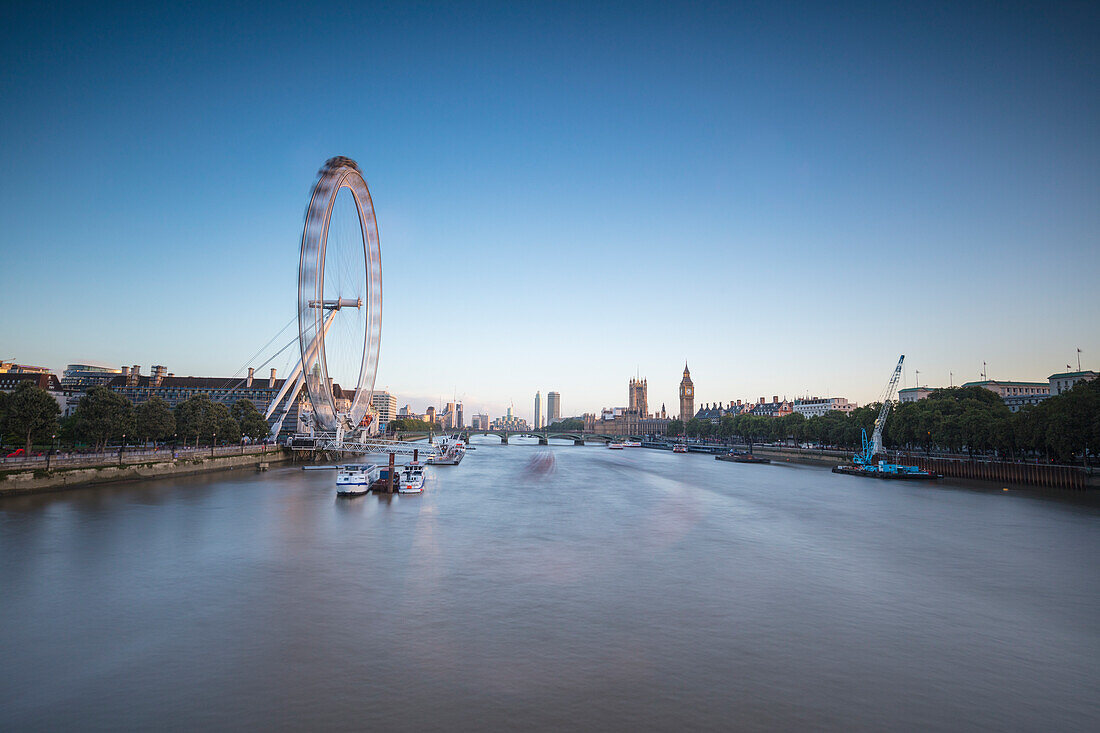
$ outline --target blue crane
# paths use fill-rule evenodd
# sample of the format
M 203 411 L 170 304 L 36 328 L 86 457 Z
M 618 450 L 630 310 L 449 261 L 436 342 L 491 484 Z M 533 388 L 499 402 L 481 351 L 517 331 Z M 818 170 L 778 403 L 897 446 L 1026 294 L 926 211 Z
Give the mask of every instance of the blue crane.
M 879 413 L 875 421 L 872 438 L 868 441 L 866 430 L 862 430 L 862 451 L 854 456 L 854 462 L 867 467 L 874 466 L 874 456 L 884 452 L 882 441 L 883 430 L 891 407 L 894 394 L 901 375 L 905 356 L 902 354 L 880 398 L 881 405 Z

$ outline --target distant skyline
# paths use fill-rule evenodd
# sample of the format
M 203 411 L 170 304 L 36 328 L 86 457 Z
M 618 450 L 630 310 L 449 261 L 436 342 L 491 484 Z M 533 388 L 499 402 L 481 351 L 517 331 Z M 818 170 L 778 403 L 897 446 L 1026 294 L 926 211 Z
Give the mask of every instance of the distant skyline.
M 650 410 L 673 405 L 685 358 L 696 384 L 696 403 L 815 394 L 868 402 L 877 398 L 899 354 L 906 353 L 906 385 L 974 381 L 987 361 L 990 378 L 1041 381 L 1083 353 L 1083 368 L 1100 367 L 1100 299 L 1095 296 L 1100 252 L 1100 6 L 1094 3 L 888 6 L 881 4 L 602 4 L 409 6 L 400 4 L 318 11 L 261 4 L 236 8 L 12 4 L 3 10 L 4 115 L 0 117 L 0 254 L 3 264 L 0 357 L 60 369 L 70 362 L 163 364 L 177 374 L 230 375 L 292 318 L 302 217 L 315 172 L 337 153 L 358 160 L 373 195 L 381 236 L 384 300 L 379 387 L 406 404 L 457 396 L 472 413 L 532 415 L 535 390 L 561 392 L 564 417 L 626 404 L 629 377 L 648 377 Z

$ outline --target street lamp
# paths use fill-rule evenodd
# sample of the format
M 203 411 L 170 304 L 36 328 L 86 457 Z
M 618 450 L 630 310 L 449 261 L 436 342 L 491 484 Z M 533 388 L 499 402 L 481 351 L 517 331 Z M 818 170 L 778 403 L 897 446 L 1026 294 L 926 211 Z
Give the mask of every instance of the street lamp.
M 214 432 L 212 436 L 211 455 L 211 457 L 213 457 L 215 452 L 216 440 L 216 432 Z
M 122 439 L 119 450 L 119 465 L 121 466 L 123 462 L 123 454 L 125 443 L 126 434 L 122 434 Z

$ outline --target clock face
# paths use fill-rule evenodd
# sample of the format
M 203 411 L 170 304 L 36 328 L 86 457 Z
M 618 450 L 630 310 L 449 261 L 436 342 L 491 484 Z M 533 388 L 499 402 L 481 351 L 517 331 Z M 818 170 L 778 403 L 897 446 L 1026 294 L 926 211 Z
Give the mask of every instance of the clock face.
M 686 396 L 691 397 L 692 395 L 692 390 L 691 388 L 687 388 L 685 391 Z

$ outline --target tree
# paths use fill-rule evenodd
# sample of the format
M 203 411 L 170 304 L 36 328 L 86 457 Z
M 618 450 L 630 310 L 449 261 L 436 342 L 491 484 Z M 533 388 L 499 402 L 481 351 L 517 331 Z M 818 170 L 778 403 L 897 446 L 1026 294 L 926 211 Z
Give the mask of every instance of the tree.
M 217 430 L 217 424 L 214 414 L 214 404 L 208 395 L 200 394 L 189 398 L 179 403 L 175 411 L 176 427 L 179 434 L 187 439 L 194 438 L 194 445 L 198 446 L 200 438 L 210 438 Z
M 539 429 L 548 432 L 582 432 L 584 428 L 584 422 L 582 418 L 572 417 L 574 418 L 566 418 Z
M 231 416 L 237 421 L 241 433 L 254 441 L 269 436 L 270 428 L 266 420 L 263 416 L 249 399 L 240 399 L 235 402 L 230 410 Z
M 136 434 L 144 441 L 152 440 L 155 444 L 159 440 L 166 440 L 176 431 L 176 423 L 175 418 L 167 404 L 163 399 L 153 396 L 135 409 L 136 424 Z
M 793 412 L 780 418 L 776 421 L 779 432 L 778 437 L 782 440 L 791 439 L 798 441 L 803 437 L 802 433 L 806 419 L 804 415 L 796 412 Z
M 681 435 L 684 431 L 684 424 L 682 420 L 677 419 L 669 421 L 666 430 L 666 435 Z
M 10 395 L 4 392 L 0 392 L 0 446 L 2 446 L 4 436 L 7 431 L 7 416 L 10 399 Z
M 391 434 L 396 434 L 397 432 L 412 433 L 425 433 L 438 431 L 438 425 L 436 424 L 409 418 L 395 418 L 387 423 L 387 432 Z
M 133 407 L 129 400 L 105 387 L 90 388 L 79 402 L 74 416 L 76 433 L 80 438 L 92 444 L 98 449 L 102 449 L 111 440 L 120 439 L 125 435 L 135 435 L 135 420 Z
M 228 407 L 222 403 L 213 403 L 212 414 L 213 431 L 210 436 L 211 442 L 239 442 L 241 438 L 240 426 L 237 420 L 233 418 Z
M 57 420 L 60 410 L 57 402 L 47 391 L 28 382 L 22 382 L 7 401 L 5 427 L 25 441 L 25 452 L 30 453 L 33 439 L 46 439 L 57 431 Z

